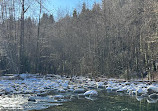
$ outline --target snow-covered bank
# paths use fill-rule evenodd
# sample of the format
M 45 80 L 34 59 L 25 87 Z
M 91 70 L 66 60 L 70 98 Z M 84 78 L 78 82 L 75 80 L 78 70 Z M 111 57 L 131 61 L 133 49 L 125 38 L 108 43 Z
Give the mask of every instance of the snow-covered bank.
M 16 108 L 24 110 L 38 109 L 42 108 L 41 109 L 49 107 L 53 105 L 61 105 L 63 102 L 70 101 L 77 98 L 86 98 L 91 100 L 90 98 L 95 96 L 96 98 L 99 94 L 99 90 L 104 90 L 110 92 L 114 92 L 119 93 L 128 94 L 132 96 L 136 96 L 138 100 L 142 100 L 139 98 L 147 98 L 148 103 L 154 103 L 158 101 L 158 85 L 157 83 L 139 82 L 120 82 L 113 80 L 103 80 L 99 82 L 97 82 L 93 79 L 92 79 L 85 77 L 77 77 L 75 76 L 71 78 L 66 77 L 62 77 L 58 75 L 51 75 L 43 76 L 31 74 L 23 74 L 21 75 L 16 75 L 1 77 L 0 86 L 0 103 L 2 103 L 0 107 L 0 109 L 11 108 Z M 31 105 L 31 109 L 30 107 L 28 108 L 29 105 Z M 44 105 L 39 105 L 42 104 Z

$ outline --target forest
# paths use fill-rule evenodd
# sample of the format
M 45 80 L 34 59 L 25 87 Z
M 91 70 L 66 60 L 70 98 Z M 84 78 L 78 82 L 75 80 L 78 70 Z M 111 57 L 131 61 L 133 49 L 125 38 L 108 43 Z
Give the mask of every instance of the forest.
M 83 2 L 81 11 L 75 8 L 72 14 L 67 13 L 56 20 L 53 14 L 42 10 L 47 10 L 43 5 L 44 1 L 40 0 L 22 0 L 0 0 L 0 75 L 6 74 L 14 74 L 29 73 L 33 74 L 37 73 L 44 74 L 57 74 L 71 76 L 78 75 L 95 77 L 100 76 L 123 78 L 127 79 L 140 78 L 147 76 L 150 80 L 157 76 L 158 56 L 158 0 L 102 0 L 102 3 L 94 3 L 92 8 L 90 8 Z M 27 16 L 27 13 L 32 12 L 32 4 L 36 4 L 38 8 L 36 9 L 38 17 Z

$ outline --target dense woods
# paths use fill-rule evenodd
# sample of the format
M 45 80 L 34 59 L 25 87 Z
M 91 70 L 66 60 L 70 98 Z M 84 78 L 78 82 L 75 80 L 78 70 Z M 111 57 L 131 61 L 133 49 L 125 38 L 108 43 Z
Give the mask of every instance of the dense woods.
M 43 14 L 42 9 L 46 8 L 42 4 L 42 0 L 32 0 L 31 4 L 28 0 L 12 0 L 1 0 L 0 3 L 0 68 L 1 74 L 8 73 L 36 73 L 47 74 L 49 73 L 67 75 L 71 76 L 76 75 L 88 75 L 95 76 L 104 75 L 107 77 L 117 77 L 129 79 L 131 78 L 144 77 L 147 73 L 149 79 L 153 79 L 156 74 L 158 62 L 158 0 L 103 0 L 101 4 L 95 3 L 94 4 L 92 9 L 89 9 L 83 2 L 81 12 L 76 9 L 72 12 L 72 15 L 66 14 L 66 16 L 55 21 L 53 15 L 48 12 Z M 37 8 L 38 18 L 29 17 L 25 14 L 32 11 L 31 6 L 34 2 L 40 8 Z

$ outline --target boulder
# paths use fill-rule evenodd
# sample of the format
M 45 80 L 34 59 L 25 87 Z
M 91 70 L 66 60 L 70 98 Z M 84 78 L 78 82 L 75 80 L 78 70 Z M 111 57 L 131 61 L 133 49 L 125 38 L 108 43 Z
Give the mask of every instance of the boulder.
M 77 89 L 76 90 L 75 88 L 74 93 L 84 93 L 85 91 L 85 89 L 83 88 L 79 88 Z
M 34 75 L 28 74 L 21 74 L 17 76 L 21 77 L 20 78 L 24 80 L 25 79 L 27 79 L 33 76 Z
M 109 86 L 105 89 L 108 91 L 111 91 L 112 89 L 113 88 Z
M 94 97 L 98 96 L 98 92 L 94 90 L 90 90 L 88 91 L 87 91 L 83 94 L 86 96 L 96 96 Z
M 98 88 L 105 88 L 104 82 L 98 82 L 96 83 Z
M 138 93 L 136 91 L 131 91 L 133 92 L 130 94 L 135 95 Z
M 158 94 L 154 93 L 152 94 L 151 95 L 150 93 L 149 98 L 154 99 L 152 100 L 158 99 Z
M 150 98 L 148 98 L 147 101 L 149 103 L 157 103 L 157 99 L 155 100 L 154 100 Z
M 5 94 L 9 94 L 13 92 L 14 91 L 10 88 L 6 88 L 4 89 L 5 93 Z
M 68 89 L 68 92 L 73 92 L 75 90 L 73 89 Z
M 119 89 L 115 92 L 120 92 L 125 93 L 123 92 L 127 91 L 122 88 Z
M 58 92 L 62 93 L 66 93 L 66 90 L 62 89 L 59 89 Z
M 128 82 L 123 83 L 126 85 L 130 85 L 131 83 L 127 81 Z
M 148 94 L 143 94 L 140 96 L 144 97 L 148 97 Z
M 71 95 L 70 99 L 73 100 L 78 99 L 78 96 L 72 95 Z
M 88 86 L 87 88 L 91 89 L 95 89 L 98 88 L 94 85 L 90 85 L 92 86 Z
M 150 94 L 154 93 L 158 93 L 158 87 L 152 85 L 147 88 L 147 93 Z
M 55 95 L 54 98 L 56 100 L 64 99 L 64 96 L 62 95 Z
M 83 94 L 78 94 L 78 98 L 84 98 L 86 96 Z
M 28 101 L 36 102 L 35 98 L 33 97 L 29 97 Z
M 116 91 L 120 89 L 118 87 L 114 87 L 110 90 L 112 91 Z
M 142 88 L 138 88 L 136 91 L 136 95 L 138 96 L 142 96 L 140 95 L 145 94 L 144 90 Z
M 141 96 L 136 96 L 136 98 L 138 101 L 142 101 L 143 99 L 143 97 Z

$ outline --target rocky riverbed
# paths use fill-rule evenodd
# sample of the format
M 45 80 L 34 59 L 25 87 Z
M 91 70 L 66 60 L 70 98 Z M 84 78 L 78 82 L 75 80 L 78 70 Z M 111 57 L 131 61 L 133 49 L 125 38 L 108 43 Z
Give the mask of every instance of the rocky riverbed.
M 91 100 L 96 100 L 99 95 L 100 90 L 104 90 L 109 93 L 114 93 L 112 92 L 120 93 L 124 95 L 128 95 L 136 97 L 137 100 L 140 101 L 145 98 L 148 103 L 157 103 L 158 99 L 158 83 L 144 82 L 130 81 L 132 82 L 122 82 L 115 80 L 109 80 L 103 79 L 99 82 L 97 82 L 93 79 L 91 79 L 87 77 L 79 77 L 75 76 L 71 78 L 67 77 L 62 77 L 58 75 L 49 74 L 45 76 L 43 76 L 36 74 L 23 74 L 19 75 L 17 74 L 13 75 L 2 76 L 1 78 L 0 85 L 0 109 L 3 110 L 9 109 L 26 110 L 32 110 L 34 109 L 39 110 L 48 108 L 52 106 L 55 106 L 62 105 L 66 102 L 72 101 L 73 100 L 77 98 L 80 99 L 85 98 Z

